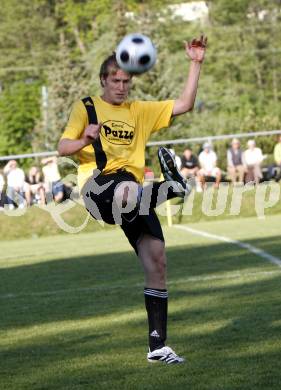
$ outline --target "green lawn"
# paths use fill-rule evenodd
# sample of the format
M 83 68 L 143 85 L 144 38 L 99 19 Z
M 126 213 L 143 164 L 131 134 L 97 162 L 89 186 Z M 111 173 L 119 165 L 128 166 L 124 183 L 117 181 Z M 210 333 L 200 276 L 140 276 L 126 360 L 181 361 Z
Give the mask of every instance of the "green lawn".
M 169 289 L 169 344 L 179 353 L 187 358 L 186 364 L 179 366 L 151 365 L 145 360 L 147 338 L 146 321 L 142 291 L 142 271 L 137 259 L 118 228 L 77 235 L 57 235 L 50 237 L 4 241 L 0 243 L 0 390 L 142 389 L 245 390 L 279 390 L 281 386 L 281 301 L 280 296 L 281 268 L 239 246 L 200 236 L 173 227 L 165 229 L 168 257 Z M 264 219 L 250 218 L 194 223 L 192 228 L 246 242 L 281 259 L 280 230 L 280 216 L 269 216 Z

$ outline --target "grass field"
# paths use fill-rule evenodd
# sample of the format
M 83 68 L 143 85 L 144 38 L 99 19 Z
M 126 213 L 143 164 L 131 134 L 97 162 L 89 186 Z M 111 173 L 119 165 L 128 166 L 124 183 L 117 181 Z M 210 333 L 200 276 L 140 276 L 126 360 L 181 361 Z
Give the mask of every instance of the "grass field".
M 280 228 L 281 216 L 269 216 L 264 219 L 250 218 L 194 223 L 197 234 L 174 227 L 165 229 L 168 257 L 169 291 L 169 344 L 180 354 L 187 358 L 186 364 L 179 366 L 150 365 L 145 360 L 147 335 L 146 315 L 143 303 L 141 266 L 118 228 L 77 235 L 62 235 L 13 241 L 1 241 L 0 246 L 0 390 L 103 389 L 199 389 L 217 390 L 264 389 L 277 390 L 281 389 L 281 267 L 270 262 L 263 254 L 281 259 Z M 242 242 L 262 250 L 255 254 L 245 247 L 238 246 Z M 219 241 L 221 235 L 238 241 L 231 243 Z M 215 237 L 200 236 L 201 231 L 217 235 Z

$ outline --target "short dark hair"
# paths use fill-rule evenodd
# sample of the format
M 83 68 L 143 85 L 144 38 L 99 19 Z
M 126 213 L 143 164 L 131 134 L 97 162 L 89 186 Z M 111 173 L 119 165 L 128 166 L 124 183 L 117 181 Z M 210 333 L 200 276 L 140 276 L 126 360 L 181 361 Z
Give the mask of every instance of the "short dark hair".
M 107 76 L 111 73 L 110 71 L 111 68 L 113 72 L 112 73 L 116 73 L 118 69 L 120 69 L 116 59 L 116 54 L 114 51 L 112 54 L 105 59 L 101 65 L 99 74 L 101 85 L 103 88 L 102 78 L 107 78 Z

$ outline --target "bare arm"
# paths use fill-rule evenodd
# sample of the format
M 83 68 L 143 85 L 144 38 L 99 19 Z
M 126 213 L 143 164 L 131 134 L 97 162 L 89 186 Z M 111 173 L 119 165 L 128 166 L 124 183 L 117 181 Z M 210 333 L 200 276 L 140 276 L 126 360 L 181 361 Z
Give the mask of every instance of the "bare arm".
M 50 162 L 55 162 L 57 161 L 57 157 L 55 156 L 50 156 L 52 157 L 47 157 L 42 159 L 41 162 L 41 164 L 45 165 L 46 164 Z
M 227 164 L 229 167 L 233 167 L 234 166 L 231 152 L 230 150 L 227 150 Z
M 192 110 L 193 108 L 196 96 L 201 67 L 201 65 L 204 59 L 207 41 L 207 38 L 204 38 L 204 36 L 201 36 L 200 40 L 193 39 L 191 43 L 185 41 L 185 50 L 187 55 L 191 60 L 191 62 L 187 79 L 182 93 L 179 98 L 175 100 L 173 111 L 173 116 L 182 114 Z
M 65 138 L 61 140 L 60 139 L 58 146 L 58 152 L 60 156 L 68 156 L 72 155 L 76 153 L 80 150 L 84 148 L 86 146 L 82 139 L 74 140 Z
M 275 145 L 274 150 L 274 159 L 276 164 L 280 165 L 281 163 L 281 144 L 279 141 L 278 144 Z
M 98 138 L 102 124 L 100 123 L 96 125 L 91 124 L 87 126 L 83 133 L 81 138 L 76 140 L 69 139 L 65 138 L 59 141 L 58 147 L 58 151 L 60 156 L 65 156 L 72 155 L 76 153 L 88 145 L 92 144 L 94 140 Z
M 5 166 L 3 170 L 4 174 L 7 175 L 10 171 L 12 168 L 12 161 L 9 161 Z
M 4 168 L 3 171 L 4 174 L 7 175 L 9 173 L 10 169 L 9 163 L 7 163 Z

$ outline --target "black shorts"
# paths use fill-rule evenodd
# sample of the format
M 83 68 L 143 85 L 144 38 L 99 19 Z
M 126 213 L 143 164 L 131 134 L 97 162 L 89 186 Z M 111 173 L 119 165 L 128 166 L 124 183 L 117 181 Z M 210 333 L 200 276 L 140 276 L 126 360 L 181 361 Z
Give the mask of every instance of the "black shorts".
M 102 220 L 109 224 L 116 224 L 113 214 L 114 193 L 117 186 L 121 183 L 127 181 L 137 182 L 134 176 L 131 173 L 121 170 L 116 173 L 91 177 L 84 186 L 82 192 L 83 197 L 86 208 L 93 217 L 98 220 Z M 141 215 L 137 212 L 135 218 L 129 222 L 129 221 L 121 216 L 122 220 L 120 226 L 137 254 L 137 244 L 141 237 L 145 234 L 149 235 L 164 242 L 164 237 L 160 223 L 154 209 L 150 209 L 148 215 Z M 112 180 L 113 182 L 109 185 Z

